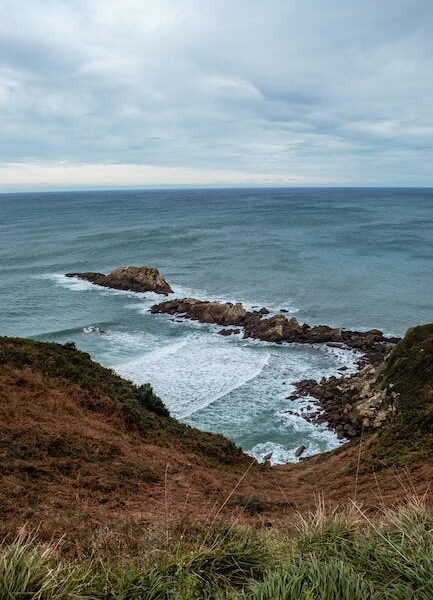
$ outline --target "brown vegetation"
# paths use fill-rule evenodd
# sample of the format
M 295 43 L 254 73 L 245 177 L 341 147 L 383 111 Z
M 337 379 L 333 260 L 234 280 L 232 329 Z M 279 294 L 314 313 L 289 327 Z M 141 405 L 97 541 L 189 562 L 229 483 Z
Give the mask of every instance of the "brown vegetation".
M 296 511 L 304 512 L 313 508 L 319 494 L 330 505 L 341 505 L 354 498 L 369 510 L 399 502 L 412 493 L 427 494 L 433 471 L 433 465 L 424 455 L 422 461 L 416 459 L 399 469 L 386 467 L 386 458 L 377 455 L 378 433 L 342 447 L 336 451 L 305 460 L 298 464 L 273 467 L 258 465 L 222 436 L 205 433 L 183 425 L 166 415 L 164 407 L 148 387 L 139 388 L 91 361 L 89 357 L 71 347 L 1 337 L 0 353 L 0 532 L 11 534 L 25 523 L 40 527 L 40 536 L 69 532 L 69 538 L 84 540 L 102 529 L 112 527 L 121 535 L 158 523 L 209 523 L 229 520 L 269 526 L 283 522 Z

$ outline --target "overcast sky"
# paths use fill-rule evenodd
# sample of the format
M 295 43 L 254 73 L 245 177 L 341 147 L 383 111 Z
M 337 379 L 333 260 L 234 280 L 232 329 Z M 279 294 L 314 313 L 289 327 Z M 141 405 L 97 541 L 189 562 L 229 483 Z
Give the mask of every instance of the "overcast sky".
M 160 184 L 412 185 L 433 185 L 433 0 L 0 0 L 0 189 L 142 186 Z

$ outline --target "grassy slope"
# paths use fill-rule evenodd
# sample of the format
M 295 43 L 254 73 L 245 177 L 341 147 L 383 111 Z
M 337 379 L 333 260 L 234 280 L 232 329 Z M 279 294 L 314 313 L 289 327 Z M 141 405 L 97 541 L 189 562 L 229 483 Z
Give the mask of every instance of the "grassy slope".
M 61 546 L 63 555 L 104 558 L 105 563 L 63 565 L 53 556 L 59 570 L 50 570 L 50 557 L 40 558 L 40 550 L 29 547 L 5 545 L 0 563 L 0 598 L 78 598 L 60 591 L 65 573 L 73 585 L 83 585 L 83 597 L 108 598 L 170 598 L 207 598 L 227 597 L 260 599 L 299 598 L 431 598 L 431 514 L 421 511 L 419 528 L 415 522 L 401 537 L 402 523 L 387 523 L 385 534 L 375 526 L 349 522 L 343 517 L 329 521 L 318 513 L 301 534 L 292 531 L 296 511 L 306 513 L 322 493 L 333 507 L 355 497 L 373 514 L 403 498 L 409 490 L 423 494 L 433 475 L 433 468 L 424 460 L 400 472 L 384 469 L 372 474 L 370 458 L 379 448 L 383 456 L 411 458 L 430 453 L 431 367 L 433 325 L 413 329 L 395 350 L 384 373 L 384 385 L 391 385 L 398 392 L 396 417 L 385 434 L 386 445 L 375 438 L 364 439 L 361 448 L 354 445 L 300 463 L 272 469 L 251 466 L 249 460 L 226 438 L 191 429 L 166 416 L 165 408 L 148 386 L 138 387 L 91 361 L 90 357 L 72 347 L 0 337 L 0 529 L 10 537 L 21 525 L 39 526 L 38 539 L 47 540 L 53 535 L 66 534 Z M 45 577 L 60 577 L 45 585 L 61 586 L 43 595 L 5 595 L 1 582 L 6 568 L 13 585 L 35 560 L 35 590 Z M 233 522 L 275 527 L 257 532 L 236 533 Z M 350 585 L 345 596 L 328 594 L 343 581 Z M 228 529 L 214 531 L 217 523 L 231 523 Z M 22 550 L 23 554 L 17 568 L 15 558 Z M 401 595 L 386 595 L 386 587 Z M 409 519 L 419 519 L 417 510 Z
M 79 539 L 114 521 L 124 523 L 126 529 L 131 519 L 141 523 L 164 518 L 165 497 L 169 491 L 171 506 L 181 505 L 190 494 L 198 512 L 204 512 L 226 486 L 231 484 L 250 461 L 234 444 L 222 436 L 199 431 L 180 423 L 168 416 L 165 407 L 148 386 L 136 386 L 92 361 L 89 356 L 71 347 L 10 338 L 0 338 L 0 533 L 10 533 L 27 521 L 39 527 L 46 537 L 67 531 Z
M 0 337 L 0 369 L 5 368 L 27 369 L 44 374 L 53 386 L 67 390 L 72 386 L 78 386 L 83 392 L 81 402 L 90 409 L 104 412 L 104 403 L 100 399 L 107 398 L 114 402 L 122 412 L 126 426 L 130 429 L 138 430 L 142 435 L 162 445 L 177 446 L 181 445 L 183 450 L 201 454 L 222 464 L 231 464 L 241 461 L 244 457 L 235 445 L 221 435 L 206 433 L 179 423 L 174 419 L 169 417 L 169 413 L 163 403 L 153 392 L 149 384 L 138 386 L 116 375 L 113 371 L 93 362 L 88 354 L 77 350 L 73 344 L 65 344 L 45 343 L 15 338 Z
M 424 460 L 433 463 L 433 324 L 427 324 L 409 329 L 403 340 L 396 347 L 388 360 L 383 373 L 383 386 L 389 386 L 396 395 L 394 402 L 394 416 L 390 424 L 382 434 L 376 454 L 390 464 L 404 464 L 413 459 Z

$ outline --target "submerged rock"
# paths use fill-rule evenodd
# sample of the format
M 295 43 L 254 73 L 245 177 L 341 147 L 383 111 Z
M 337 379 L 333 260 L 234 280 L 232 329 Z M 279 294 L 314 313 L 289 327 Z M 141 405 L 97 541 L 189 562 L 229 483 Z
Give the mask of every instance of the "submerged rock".
M 107 274 L 96 272 L 77 272 L 67 273 L 65 277 L 74 277 L 89 281 L 91 283 L 115 289 L 137 292 L 153 292 L 166 295 L 172 293 L 172 289 L 156 268 L 150 267 L 129 266 L 127 267 L 119 267 Z
M 229 329 L 223 329 L 219 331 L 218 332 L 219 335 L 227 337 L 231 335 L 240 333 L 240 329 L 236 328 L 236 329 L 227 328 Z
M 295 457 L 298 458 L 303 454 L 306 449 L 306 446 L 304 445 L 302 445 L 297 448 L 296 449 L 294 453 Z

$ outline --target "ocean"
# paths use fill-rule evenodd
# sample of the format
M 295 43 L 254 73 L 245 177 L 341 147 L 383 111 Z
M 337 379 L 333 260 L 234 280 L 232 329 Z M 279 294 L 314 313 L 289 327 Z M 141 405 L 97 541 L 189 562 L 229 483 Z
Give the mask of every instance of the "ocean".
M 317 427 L 303 419 L 302 410 L 308 401 L 287 401 L 295 380 L 336 374 L 342 366 L 354 371 L 356 354 L 327 346 L 280 345 L 217 335 L 218 328 L 149 313 L 149 307 L 165 297 L 110 290 L 63 277 L 67 271 L 108 271 L 117 266 L 130 264 L 156 266 L 174 289 L 174 296 L 239 301 L 249 307 L 264 306 L 274 312 L 284 309 L 302 322 L 359 329 L 378 328 L 390 335 L 402 335 L 409 326 L 433 320 L 433 189 L 309 189 L 211 189 L 0 194 L 0 334 L 61 342 L 72 341 L 96 360 L 137 383 L 150 382 L 176 418 L 202 429 L 223 433 L 256 458 L 272 450 L 272 463 L 294 461 L 294 449 L 304 443 L 307 455 L 335 448 L 340 442 L 324 425 Z

